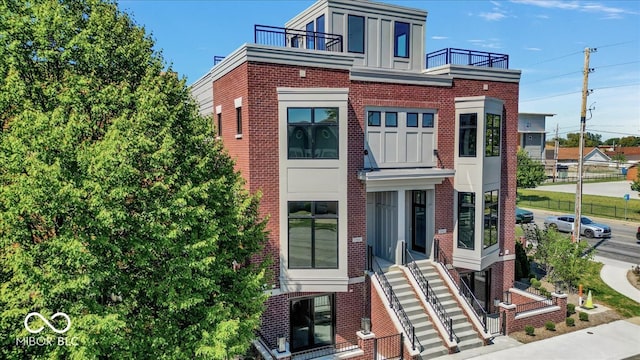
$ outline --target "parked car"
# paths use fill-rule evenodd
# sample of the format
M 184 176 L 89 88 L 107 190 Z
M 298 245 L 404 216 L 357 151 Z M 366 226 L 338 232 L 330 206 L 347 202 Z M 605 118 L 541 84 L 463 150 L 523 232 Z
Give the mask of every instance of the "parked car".
M 636 235 L 636 239 L 640 241 L 640 227 L 638 227 Z
M 580 234 L 588 238 L 606 238 L 611 237 L 611 228 L 606 225 L 593 222 L 592 220 L 586 217 L 581 217 L 581 221 Z M 575 215 L 562 215 L 560 216 L 549 216 L 544 221 L 545 227 L 553 229 L 563 232 L 572 232 L 575 219 Z
M 516 207 L 515 217 L 516 219 L 516 223 L 529 223 L 533 222 L 534 218 L 534 214 L 531 211 L 523 209 Z

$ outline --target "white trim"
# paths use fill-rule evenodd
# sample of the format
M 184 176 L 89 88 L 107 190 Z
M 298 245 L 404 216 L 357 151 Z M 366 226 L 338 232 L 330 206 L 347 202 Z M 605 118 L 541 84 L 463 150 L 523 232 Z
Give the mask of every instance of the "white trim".
M 236 109 L 242 107 L 242 99 L 243 101 L 242 97 L 241 97 L 234 99 L 234 105 Z
M 222 107 L 221 105 L 217 105 L 215 108 L 216 115 L 217 114 L 221 114 L 222 112 Z
M 410 84 L 426 86 L 443 87 L 453 87 L 453 77 L 444 75 L 433 75 L 427 74 L 417 71 L 408 71 L 385 69 L 366 67 L 353 67 L 350 71 L 350 81 L 357 81 L 392 83 Z
M 448 64 L 428 69 L 423 71 L 424 74 L 437 75 L 450 75 L 452 78 L 461 79 L 480 80 L 491 81 L 518 83 L 520 82 L 521 74 L 521 70 L 514 70 L 495 68 L 464 65 L 459 65 Z

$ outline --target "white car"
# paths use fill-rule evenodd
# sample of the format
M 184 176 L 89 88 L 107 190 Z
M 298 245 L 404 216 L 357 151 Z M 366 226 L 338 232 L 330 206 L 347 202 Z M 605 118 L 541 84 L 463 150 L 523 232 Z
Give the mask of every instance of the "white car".
M 586 217 L 581 217 L 580 234 L 588 238 L 606 238 L 611 237 L 611 228 L 606 225 L 593 222 L 592 220 Z M 550 216 L 545 219 L 544 222 L 545 227 L 562 232 L 572 232 L 575 219 L 575 215 L 562 215 L 560 216 Z

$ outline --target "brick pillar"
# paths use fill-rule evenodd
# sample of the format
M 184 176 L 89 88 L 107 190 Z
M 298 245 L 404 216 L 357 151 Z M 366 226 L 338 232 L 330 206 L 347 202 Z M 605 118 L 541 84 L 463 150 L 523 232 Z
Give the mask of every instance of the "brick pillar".
M 358 341 L 358 345 L 360 349 L 364 351 L 363 359 L 374 359 L 375 357 L 374 350 L 375 334 L 371 332 L 367 334 L 364 334 L 360 331 L 357 332 Z
M 503 325 L 505 330 L 505 335 L 509 335 L 513 326 L 515 325 L 516 305 L 512 304 L 500 303 L 499 307 L 500 309 L 500 313 L 501 321 L 506 321 L 506 326 Z
M 559 294 L 555 292 L 551 294 L 553 298 L 555 298 L 557 302 L 557 306 L 560 307 L 561 310 L 563 314 L 566 314 L 567 312 L 568 295 L 566 294 Z

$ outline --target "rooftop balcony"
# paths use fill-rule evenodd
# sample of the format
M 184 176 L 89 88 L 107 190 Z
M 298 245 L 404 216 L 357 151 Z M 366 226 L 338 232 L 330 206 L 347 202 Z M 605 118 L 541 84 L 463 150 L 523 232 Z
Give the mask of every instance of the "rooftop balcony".
M 448 64 L 455 65 L 465 65 L 483 67 L 488 67 L 505 69 L 509 69 L 509 55 L 471 50 L 451 48 L 447 48 L 426 54 L 426 69 Z
M 254 41 L 256 44 L 287 47 L 310 49 L 333 52 L 343 52 L 343 39 L 342 35 L 311 31 L 262 25 L 254 25 Z

